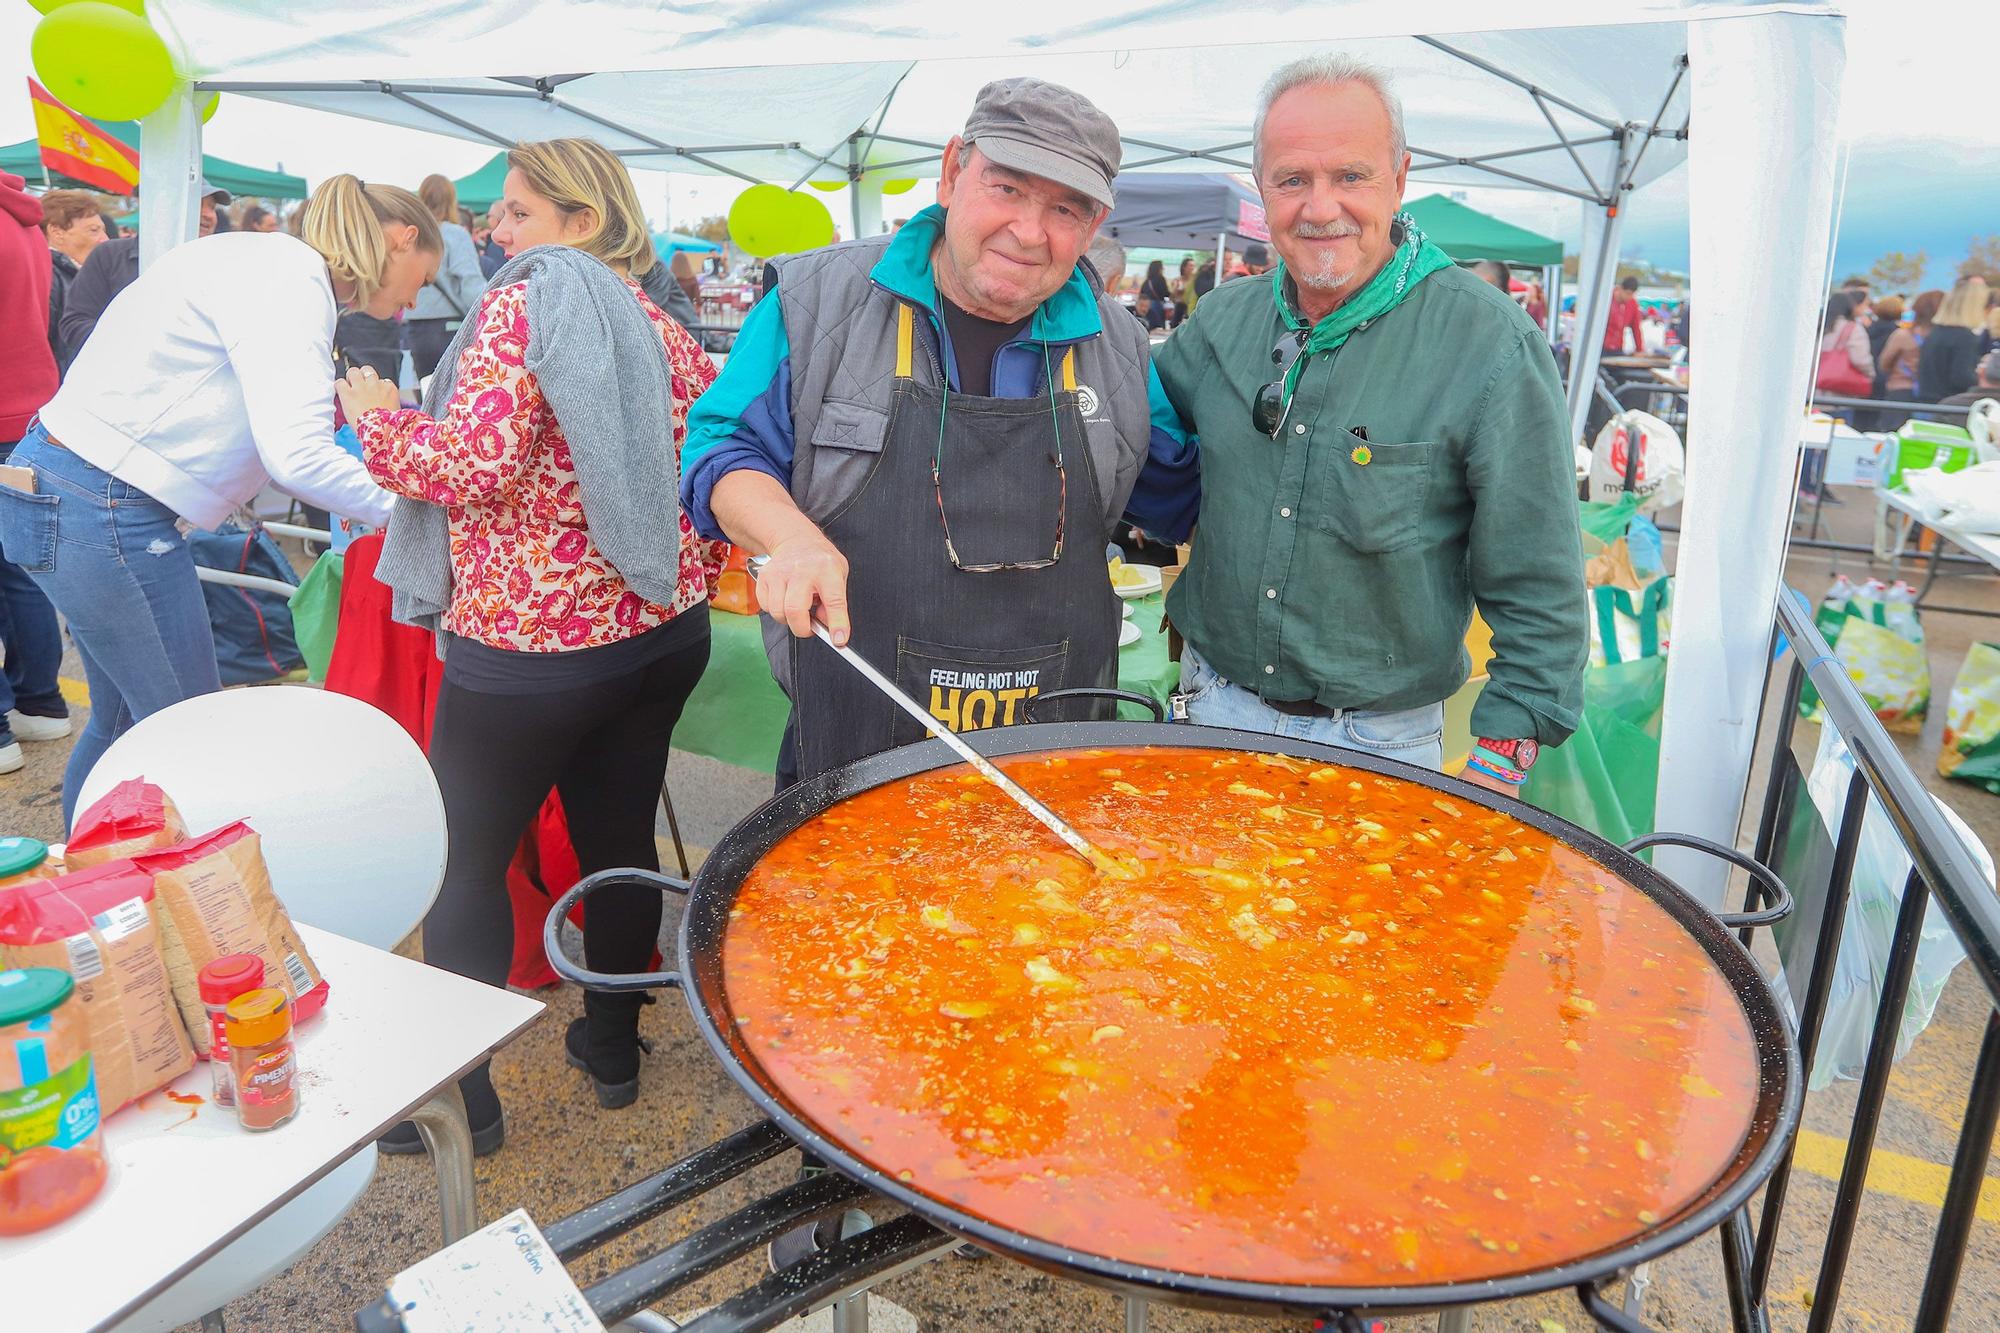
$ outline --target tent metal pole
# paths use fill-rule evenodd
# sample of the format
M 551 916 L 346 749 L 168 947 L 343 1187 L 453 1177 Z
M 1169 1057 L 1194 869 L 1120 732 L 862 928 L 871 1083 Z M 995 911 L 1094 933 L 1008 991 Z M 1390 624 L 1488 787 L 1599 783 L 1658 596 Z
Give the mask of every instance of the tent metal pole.
M 1559 138 L 1557 142 L 1540 144 L 1476 155 L 1459 156 L 1440 153 L 1413 145 L 1407 147 L 1407 151 L 1450 164 L 1475 166 L 1516 157 L 1546 153 L 1558 147 L 1571 148 L 1572 141 Z M 1617 143 L 1619 135 L 1605 134 L 1573 142 L 1592 143 Z M 1598 189 L 1596 198 L 1603 198 L 1603 192 Z
M 482 139 L 504 149 L 512 149 L 516 142 L 496 134 L 479 125 L 432 106 L 401 90 L 392 89 L 387 92 L 391 97 L 459 128 L 477 138 Z
M 1661 122 L 1675 94 L 1688 73 L 1688 58 L 1684 53 L 1677 63 L 1675 77 L 1663 99 L 1650 126 L 1645 132 L 1629 166 L 1619 184 L 1621 188 L 1629 190 L 1641 161 L 1653 138 L 1659 133 Z
M 1569 391 L 1573 441 L 1582 441 L 1603 348 L 1603 333 L 1608 317 L 1609 293 L 1615 282 L 1624 209 L 1618 203 L 1606 208 L 1606 217 L 1599 243 L 1595 267 L 1588 286 L 1579 290 L 1578 318 L 1574 326 Z
M 1460 60 L 1532 94 L 1537 94 L 1562 107 L 1615 133 L 1622 133 L 1622 126 L 1616 122 L 1526 81 L 1498 66 L 1448 45 L 1432 37 L 1417 35 L 1415 40 Z
M 1471 160 L 1450 159 L 1427 163 L 1415 164 L 1409 169 L 1412 174 L 1454 166 L 1464 166 L 1470 169 L 1602 206 L 1605 202 L 1602 197 L 1579 190 Z
M 1552 349 L 1557 345 L 1562 292 L 1563 265 L 1560 261 L 1544 268 L 1545 312 L 1545 334 Z
M 1577 152 L 1571 141 L 1556 122 L 1543 94 L 1535 92 L 1530 95 L 1547 122 L 1555 133 L 1591 191 L 1601 197 L 1603 192 Z

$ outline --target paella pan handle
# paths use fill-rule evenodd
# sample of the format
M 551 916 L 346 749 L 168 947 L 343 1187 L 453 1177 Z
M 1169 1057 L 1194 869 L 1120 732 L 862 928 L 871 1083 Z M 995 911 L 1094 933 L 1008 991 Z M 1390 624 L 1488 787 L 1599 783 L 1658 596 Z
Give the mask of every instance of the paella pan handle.
M 543 932 L 543 950 L 552 969 L 562 977 L 592 991 L 616 993 L 650 990 L 661 986 L 682 987 L 684 977 L 677 970 L 652 973 L 608 974 L 592 971 L 571 961 L 561 948 L 560 927 L 574 907 L 596 890 L 613 885 L 638 885 L 687 895 L 691 887 L 688 882 L 659 873 L 632 868 L 599 871 L 582 879 L 558 899 L 545 920 Z
M 1771 925 L 1789 916 L 1793 906 L 1792 896 L 1780 877 L 1768 867 L 1734 848 L 1697 836 L 1667 832 L 1657 832 L 1641 836 L 1623 845 L 1623 850 L 1631 854 L 1654 846 L 1673 845 L 1703 852 L 1742 868 L 1762 890 L 1771 905 L 1756 911 L 1714 914 L 1725 927 L 1732 929 Z
M 1078 687 L 1039 694 L 1025 701 L 1024 712 L 1028 722 L 1037 722 L 1036 712 L 1040 705 L 1053 701 L 1084 698 L 1107 699 L 1138 704 L 1150 710 L 1156 722 L 1165 722 L 1165 710 L 1159 701 L 1148 695 L 1132 691 L 1100 687 Z

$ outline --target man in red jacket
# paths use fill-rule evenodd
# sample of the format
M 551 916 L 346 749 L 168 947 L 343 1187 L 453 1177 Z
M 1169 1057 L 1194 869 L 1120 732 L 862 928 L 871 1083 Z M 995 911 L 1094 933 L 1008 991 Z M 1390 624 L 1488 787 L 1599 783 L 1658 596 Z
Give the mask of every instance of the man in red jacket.
M 1645 349 L 1641 323 L 1642 311 L 1636 294 L 1640 285 L 1638 278 L 1628 275 L 1613 292 L 1603 343 L 1603 352 L 1607 355 L 1622 355 L 1626 353 L 1626 332 L 1631 332 L 1631 353 L 1643 353 Z
M 0 172 L 0 464 L 4 464 L 37 412 L 55 394 L 60 378 L 49 338 L 51 266 L 40 201 L 25 192 L 23 178 Z M 4 674 L 0 674 L 0 773 L 15 772 L 25 765 L 18 739 L 53 740 L 69 735 L 67 708 L 57 685 L 63 645 L 55 611 L 24 571 L 0 554 L 0 643 L 5 649 Z M 0 471 L 0 504 L 21 503 L 9 483 L 17 479 Z

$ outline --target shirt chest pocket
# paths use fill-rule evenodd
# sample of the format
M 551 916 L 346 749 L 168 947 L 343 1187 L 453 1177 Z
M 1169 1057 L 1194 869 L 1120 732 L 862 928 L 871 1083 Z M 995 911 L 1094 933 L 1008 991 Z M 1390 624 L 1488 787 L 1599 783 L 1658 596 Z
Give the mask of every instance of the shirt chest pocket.
M 1388 554 L 1414 545 L 1420 537 L 1423 510 L 1430 483 L 1431 457 L 1435 446 L 1432 442 L 1378 443 L 1367 441 L 1342 429 L 1311 440 L 1302 516 L 1309 527 L 1331 534 L 1362 554 Z

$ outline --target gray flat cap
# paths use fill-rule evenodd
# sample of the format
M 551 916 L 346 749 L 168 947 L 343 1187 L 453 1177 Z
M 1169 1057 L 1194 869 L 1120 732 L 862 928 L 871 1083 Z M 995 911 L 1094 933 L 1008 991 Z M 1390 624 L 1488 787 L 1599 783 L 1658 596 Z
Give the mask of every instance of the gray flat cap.
M 996 164 L 1074 189 L 1108 208 L 1113 205 L 1112 179 L 1116 176 L 1122 152 L 1118 131 L 1113 121 L 1085 97 L 1065 87 L 1031 78 L 1016 78 L 988 83 L 979 93 L 962 135 Z

